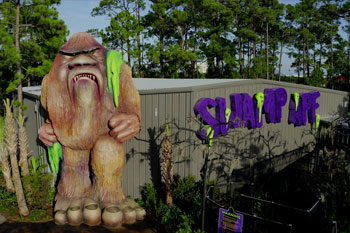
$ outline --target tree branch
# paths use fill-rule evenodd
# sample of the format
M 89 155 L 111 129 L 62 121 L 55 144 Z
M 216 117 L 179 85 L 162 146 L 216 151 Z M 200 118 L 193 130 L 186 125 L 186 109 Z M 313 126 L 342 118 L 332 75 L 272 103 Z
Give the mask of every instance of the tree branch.
M 19 24 L 20 27 L 36 27 L 32 24 Z

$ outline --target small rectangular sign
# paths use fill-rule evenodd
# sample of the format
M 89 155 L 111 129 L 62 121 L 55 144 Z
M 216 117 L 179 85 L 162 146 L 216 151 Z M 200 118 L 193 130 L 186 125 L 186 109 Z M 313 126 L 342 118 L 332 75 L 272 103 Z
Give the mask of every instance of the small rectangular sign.
M 218 229 L 218 233 L 242 233 L 243 225 L 243 216 L 242 214 L 229 212 L 229 210 L 228 209 L 220 208 L 219 211 Z

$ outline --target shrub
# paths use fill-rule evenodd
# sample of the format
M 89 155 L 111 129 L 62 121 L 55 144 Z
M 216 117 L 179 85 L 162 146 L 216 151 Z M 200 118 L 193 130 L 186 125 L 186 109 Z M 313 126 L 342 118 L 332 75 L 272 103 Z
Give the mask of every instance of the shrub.
M 180 233 L 200 232 L 200 230 L 192 230 L 196 227 L 195 222 L 200 219 L 201 207 L 201 186 L 200 182 L 196 182 L 194 176 L 190 176 L 183 179 L 176 179 L 173 185 L 173 189 L 174 204 L 170 205 L 165 204 L 163 200 L 158 195 L 156 190 L 152 184 L 147 184 L 142 190 L 142 194 L 143 200 L 139 202 L 153 218 L 153 221 L 159 232 Z

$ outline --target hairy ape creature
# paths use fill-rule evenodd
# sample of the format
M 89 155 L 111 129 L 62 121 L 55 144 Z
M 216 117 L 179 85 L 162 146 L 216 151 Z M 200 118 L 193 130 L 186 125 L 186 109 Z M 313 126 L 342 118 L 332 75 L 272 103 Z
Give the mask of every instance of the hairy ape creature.
M 42 81 L 42 90 L 41 101 L 42 105 L 48 112 L 49 118 L 39 130 L 39 139 L 49 147 L 58 142 L 62 145 L 63 159 L 54 210 L 56 224 L 63 224 L 78 225 L 83 222 L 89 225 L 98 225 L 102 222 L 107 228 L 117 228 L 123 223 L 132 223 L 143 218 L 146 212 L 133 201 L 125 197 L 122 187 L 122 175 L 124 163 L 124 151 L 123 142 L 132 138 L 139 132 L 141 116 L 139 107 L 140 99 L 139 94 L 133 83 L 130 68 L 125 64 L 121 64 L 120 69 L 115 69 L 114 64 L 106 59 L 108 51 L 87 33 L 78 33 L 73 35 L 61 49 L 57 55 L 51 70 Z M 113 82 L 114 89 L 110 94 L 109 81 L 107 80 L 108 72 L 119 72 L 118 83 Z

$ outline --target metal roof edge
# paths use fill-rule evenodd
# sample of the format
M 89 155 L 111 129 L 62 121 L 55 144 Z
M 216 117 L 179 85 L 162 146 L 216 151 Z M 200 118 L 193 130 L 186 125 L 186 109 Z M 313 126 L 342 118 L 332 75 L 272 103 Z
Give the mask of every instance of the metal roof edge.
M 273 84 L 279 86 L 287 86 L 289 87 L 302 88 L 317 91 L 327 92 L 337 94 L 343 94 L 347 95 L 348 93 L 349 92 L 336 90 L 321 87 L 307 86 L 309 85 L 291 83 L 282 81 L 269 80 L 261 79 L 255 79 L 261 83 L 268 84 Z
M 168 88 L 156 89 L 142 90 L 138 90 L 138 91 L 140 95 L 153 94 L 160 94 L 173 93 L 190 92 L 194 92 L 193 87 L 178 87 L 176 88 Z
M 223 83 L 209 84 L 197 86 L 192 87 L 193 92 L 194 91 L 198 91 L 210 89 L 215 88 L 227 87 L 229 85 L 233 84 L 233 83 L 239 86 L 249 84 L 255 81 L 257 79 L 232 79 L 232 81 L 225 82 Z
M 23 96 L 27 96 L 35 99 L 39 99 L 40 101 L 40 96 L 42 95 L 37 95 L 29 92 L 23 91 Z

